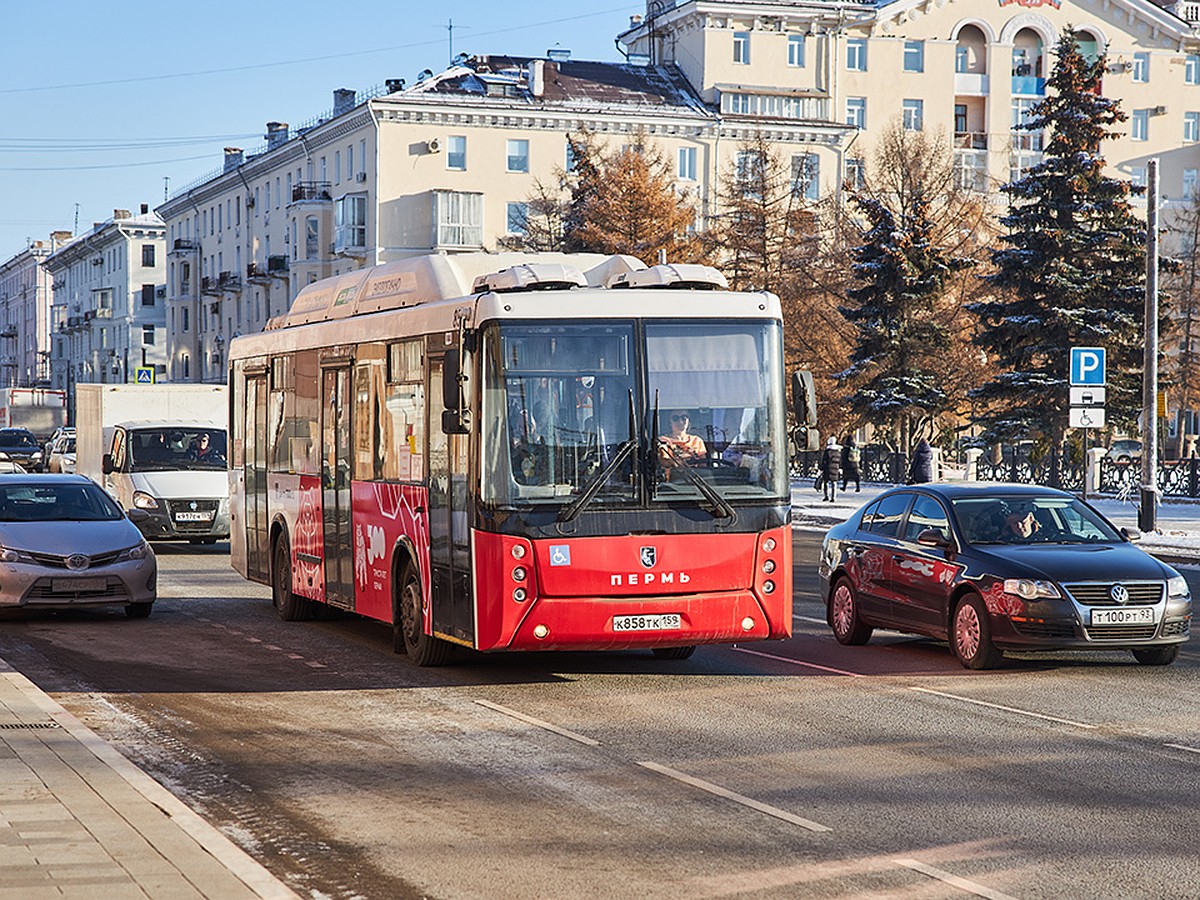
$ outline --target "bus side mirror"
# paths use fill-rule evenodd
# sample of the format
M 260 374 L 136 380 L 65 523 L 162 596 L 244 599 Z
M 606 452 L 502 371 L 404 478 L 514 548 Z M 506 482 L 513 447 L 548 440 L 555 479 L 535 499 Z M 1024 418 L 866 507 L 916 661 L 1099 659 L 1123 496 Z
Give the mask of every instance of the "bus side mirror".
M 457 347 L 446 350 L 443 361 L 443 396 L 442 431 L 447 434 L 469 434 L 469 414 L 463 407 L 463 395 L 462 386 L 466 379 L 461 370 L 461 353 Z
M 796 370 L 792 376 L 792 398 L 794 415 L 798 426 L 811 428 L 817 425 L 816 400 L 812 372 L 805 370 Z

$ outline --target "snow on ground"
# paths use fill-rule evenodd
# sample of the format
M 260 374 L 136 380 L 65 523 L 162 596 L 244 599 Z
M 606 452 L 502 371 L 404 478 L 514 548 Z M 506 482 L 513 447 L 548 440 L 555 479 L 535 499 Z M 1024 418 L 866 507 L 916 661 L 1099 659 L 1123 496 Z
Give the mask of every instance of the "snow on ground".
M 1200 503 L 1193 501 L 1168 502 L 1159 505 L 1156 531 L 1144 534 L 1137 545 L 1147 551 L 1174 561 L 1194 561 L 1200 565 Z M 877 483 L 863 483 L 861 492 L 856 493 L 851 484 L 849 492 L 838 490 L 836 502 L 823 502 L 821 491 L 812 489 L 813 479 L 799 479 L 792 482 L 793 522 L 799 527 L 822 531 L 846 519 L 862 506 L 894 485 Z M 1137 528 L 1138 512 L 1136 503 L 1108 497 L 1092 498 L 1087 501 L 1118 527 Z

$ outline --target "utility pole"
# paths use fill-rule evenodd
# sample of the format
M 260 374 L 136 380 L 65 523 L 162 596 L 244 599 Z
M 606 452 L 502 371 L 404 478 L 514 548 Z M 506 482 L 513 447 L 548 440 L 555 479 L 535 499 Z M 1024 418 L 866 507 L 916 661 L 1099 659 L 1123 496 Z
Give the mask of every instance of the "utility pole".
M 1158 435 L 1157 418 L 1158 372 L 1157 362 L 1158 348 L 1158 261 L 1159 159 L 1155 157 L 1148 160 L 1146 270 L 1144 325 L 1145 343 L 1144 349 L 1143 414 L 1142 481 L 1140 493 L 1139 530 L 1146 532 L 1155 531 L 1158 496 L 1157 479 Z

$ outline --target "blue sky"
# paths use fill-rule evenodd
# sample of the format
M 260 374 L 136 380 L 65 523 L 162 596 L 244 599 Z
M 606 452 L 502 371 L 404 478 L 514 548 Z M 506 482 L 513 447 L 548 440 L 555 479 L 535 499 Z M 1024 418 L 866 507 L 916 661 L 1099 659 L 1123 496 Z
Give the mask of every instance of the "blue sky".
M 253 148 L 262 143 L 266 121 L 282 121 L 298 126 L 331 108 L 334 88 L 365 90 L 394 77 L 413 82 L 421 69 L 443 69 L 449 60 L 448 23 L 453 22 L 453 52 L 540 55 L 554 45 L 571 50 L 575 59 L 617 60 L 614 38 L 645 3 L 614 0 L 578 0 L 568 5 L 461 0 L 439 8 L 437 4 L 366 0 L 354 3 L 211 0 L 192 6 L 139 2 L 114 5 L 67 0 L 52 5 L 12 4 L 5 10 L 6 48 L 0 60 L 0 262 L 59 228 L 84 232 L 119 208 L 136 210 L 141 202 L 156 206 L 163 201 L 166 177 L 173 190 L 220 166 L 223 146 Z

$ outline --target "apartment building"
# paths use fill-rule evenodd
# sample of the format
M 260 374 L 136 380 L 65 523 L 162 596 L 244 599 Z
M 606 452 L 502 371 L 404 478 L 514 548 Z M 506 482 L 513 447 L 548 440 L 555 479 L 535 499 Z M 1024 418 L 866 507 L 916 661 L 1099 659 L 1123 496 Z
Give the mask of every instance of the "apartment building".
M 1130 119 L 1103 151 L 1114 173 L 1144 184 L 1149 158 L 1160 158 L 1160 190 L 1169 203 L 1178 203 L 1194 191 L 1200 159 L 1200 36 L 1196 29 L 1200 2 L 1177 2 L 1169 10 L 1146 0 L 1079 0 L 895 0 L 889 3 L 798 3 L 769 0 L 649 0 L 645 17 L 637 17 L 619 39 L 628 49 L 659 65 L 678 65 L 701 98 L 730 122 L 763 116 L 832 119 L 852 125 L 857 135 L 832 178 L 856 178 L 882 132 L 897 123 L 906 129 L 944 134 L 953 144 L 958 178 L 964 186 L 989 192 L 1041 161 L 1044 136 L 1015 128 L 1043 96 L 1053 63 L 1052 51 L 1065 27 L 1073 28 L 1086 54 L 1106 56 L 1103 94 L 1118 99 Z
M 139 214 L 117 209 L 112 217 L 48 255 L 43 264 L 53 282 L 51 374 L 51 387 L 72 391 L 75 383 L 121 383 L 134 381 L 137 368 L 153 367 L 159 381 L 165 374 L 166 346 L 165 228 L 162 220 L 143 203 Z
M 46 241 L 34 241 L 24 250 L 0 264 L 0 387 L 44 387 L 51 385 L 51 305 L 53 292 L 52 281 L 44 265 L 48 257 L 71 238 L 70 232 L 52 232 Z

